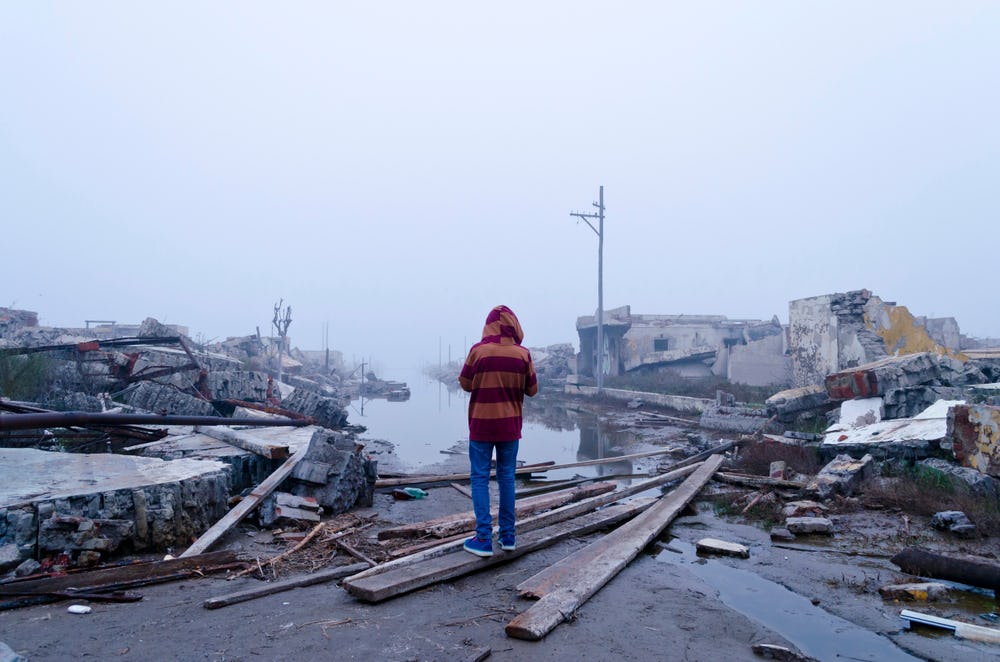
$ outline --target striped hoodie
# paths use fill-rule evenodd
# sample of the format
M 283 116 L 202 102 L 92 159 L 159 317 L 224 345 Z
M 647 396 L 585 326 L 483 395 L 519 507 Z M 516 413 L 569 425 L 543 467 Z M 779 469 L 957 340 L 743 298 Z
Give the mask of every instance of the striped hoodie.
M 521 438 L 523 397 L 536 395 L 538 389 L 537 378 L 529 350 L 520 345 L 524 334 L 515 313 L 505 306 L 497 306 L 491 310 L 486 320 L 481 341 L 472 346 L 459 377 L 459 383 L 463 390 L 471 393 L 468 416 L 470 440 L 499 442 L 517 440 Z

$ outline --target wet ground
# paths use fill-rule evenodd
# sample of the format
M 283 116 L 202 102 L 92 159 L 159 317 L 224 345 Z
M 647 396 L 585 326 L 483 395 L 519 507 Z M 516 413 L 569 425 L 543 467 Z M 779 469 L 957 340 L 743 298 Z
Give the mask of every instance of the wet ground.
M 0 612 L 0 640 L 30 660 L 106 659 L 179 660 L 296 660 L 309 659 L 472 660 L 488 649 L 496 660 L 753 660 L 752 644 L 781 644 L 821 660 L 986 660 L 1000 655 L 1000 646 L 961 640 L 935 631 L 905 631 L 898 614 L 904 608 L 975 621 L 979 614 L 998 611 L 993 597 L 974 591 L 953 590 L 954 603 L 928 605 L 887 603 L 876 588 L 905 578 L 886 557 L 909 542 L 900 514 L 866 510 L 832 515 L 838 530 L 833 539 L 799 539 L 791 550 L 773 545 L 765 528 L 734 518 L 717 517 L 711 502 L 703 500 L 676 520 L 666 533 L 578 610 L 575 619 L 560 626 L 539 643 L 507 639 L 503 626 L 530 603 L 517 597 L 514 586 L 594 538 L 572 539 L 506 564 L 374 605 L 360 603 L 334 584 L 305 587 L 216 610 L 203 609 L 204 599 L 259 585 L 259 580 L 212 577 L 143 588 L 144 601 L 133 604 L 94 604 L 87 616 L 67 613 L 68 602 Z M 639 452 L 653 447 L 692 444 L 690 428 L 633 428 L 627 442 L 615 436 L 638 416 L 624 409 L 594 414 L 608 424 L 595 442 L 602 452 Z M 452 487 L 431 488 L 427 499 L 397 502 L 388 494 L 377 494 L 372 513 L 382 526 L 418 521 L 470 509 L 470 500 Z M 221 545 L 266 559 L 285 549 L 248 524 L 230 533 Z M 751 558 L 701 558 L 692 550 L 702 536 L 747 544 Z M 459 445 L 449 453 L 432 453 L 436 462 L 420 467 L 427 471 L 463 470 L 468 462 Z M 387 444 L 371 442 L 384 471 L 398 461 Z M 655 469 L 655 459 L 628 465 L 631 472 Z M 566 454 L 580 458 L 586 434 Z M 919 542 L 946 546 L 950 543 L 929 534 Z M 906 526 L 922 532 L 926 523 L 912 518 Z M 990 541 L 979 541 L 978 552 L 989 551 Z

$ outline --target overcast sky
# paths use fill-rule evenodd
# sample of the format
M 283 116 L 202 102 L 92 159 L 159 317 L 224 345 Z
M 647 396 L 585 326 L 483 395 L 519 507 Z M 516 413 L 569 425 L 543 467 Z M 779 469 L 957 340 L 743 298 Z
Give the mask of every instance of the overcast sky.
M 189 326 L 194 337 L 210 340 L 268 330 L 276 301 L 292 305 L 291 339 L 302 349 L 320 349 L 326 323 L 331 347 L 351 357 L 373 357 L 388 368 L 420 366 L 478 339 L 487 310 L 503 302 L 520 315 L 529 347 L 577 341 L 574 321 L 597 307 L 597 236 L 569 212 L 593 211 L 599 185 L 605 185 L 604 307 L 631 305 L 633 313 L 712 314 L 787 322 L 792 299 L 865 288 L 922 316 L 953 316 L 968 335 L 1000 336 L 997 253 L 1000 246 L 1000 4 L 993 2 L 576 2 L 4 3 L 0 9 L 0 305 L 35 310 L 44 326 L 80 326 L 86 318 L 136 322 L 148 317 Z

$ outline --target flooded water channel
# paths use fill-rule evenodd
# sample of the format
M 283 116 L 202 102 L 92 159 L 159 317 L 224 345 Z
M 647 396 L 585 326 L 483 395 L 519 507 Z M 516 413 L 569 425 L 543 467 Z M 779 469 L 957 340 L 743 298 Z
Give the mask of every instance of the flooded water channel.
M 353 401 L 348 413 L 349 423 L 366 426 L 367 430 L 360 438 L 385 440 L 395 445 L 394 453 L 405 471 L 417 471 L 424 467 L 442 462 L 449 453 L 466 454 L 468 435 L 467 417 L 468 395 L 459 389 L 450 389 L 435 379 L 417 372 L 390 374 L 387 379 L 406 381 L 412 394 L 408 400 L 399 402 L 379 398 Z M 632 450 L 624 448 L 634 441 L 627 433 L 608 433 L 601 429 L 596 416 L 574 411 L 530 398 L 525 401 L 525 420 L 518 458 L 525 463 L 552 461 L 561 464 L 625 454 Z M 593 467 L 582 467 L 549 472 L 550 478 L 620 474 L 632 472 L 632 465 L 628 461 Z

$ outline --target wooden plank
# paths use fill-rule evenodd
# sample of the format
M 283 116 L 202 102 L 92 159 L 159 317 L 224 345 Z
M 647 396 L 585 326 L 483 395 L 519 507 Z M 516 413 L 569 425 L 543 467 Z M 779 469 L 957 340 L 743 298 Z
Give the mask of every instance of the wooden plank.
M 516 524 L 519 533 L 537 529 L 562 521 L 640 493 L 657 488 L 665 484 L 684 478 L 696 470 L 698 466 L 691 466 L 672 471 L 614 492 L 590 498 L 530 517 Z M 457 548 L 462 546 L 465 535 L 460 535 L 451 540 L 437 545 L 431 548 L 410 556 L 389 561 L 358 574 L 356 578 L 384 572 L 402 565 L 414 564 L 436 556 L 448 553 Z
M 956 553 L 942 554 L 925 549 L 910 546 L 897 553 L 890 560 L 904 572 L 914 575 L 954 581 L 983 588 L 992 589 L 1000 597 L 1000 561 L 983 557 Z
M 94 591 L 111 586 L 126 588 L 134 585 L 154 583 L 158 581 L 167 581 L 203 572 L 205 568 L 227 566 L 238 562 L 237 553 L 227 550 L 185 558 L 130 564 L 53 576 L 19 579 L 0 583 L 0 597 L 17 595 L 18 592 L 32 592 L 39 593 L 90 590 Z
M 344 579 L 343 586 L 351 595 L 368 602 L 378 602 L 420 588 L 513 560 L 530 552 L 549 546 L 567 538 L 584 534 L 613 525 L 631 517 L 649 506 L 653 499 L 637 499 L 630 502 L 613 506 L 569 520 L 520 535 L 516 551 L 498 551 L 491 557 L 484 558 L 472 555 L 460 549 L 441 556 L 430 558 L 419 563 L 402 566 L 384 572 L 363 577 L 358 575 Z
M 288 445 L 275 444 L 256 439 L 251 436 L 226 427 L 202 426 L 195 426 L 194 431 L 256 454 L 271 459 L 285 459 L 289 457 L 289 449 Z
M 526 465 L 515 470 L 515 475 L 519 475 L 535 473 L 543 473 L 550 470 L 555 470 L 588 466 L 593 466 L 657 456 L 674 452 L 676 448 L 658 450 L 615 457 L 611 457 L 563 464 L 555 464 L 544 466 L 530 466 Z M 469 473 L 455 473 L 457 474 L 411 476 L 376 480 L 375 488 L 380 488 L 431 482 L 447 482 L 459 480 L 468 480 L 470 477 Z M 495 476 L 495 472 L 491 472 L 491 476 Z
M 287 478 L 294 468 L 305 456 L 308 446 L 303 446 L 255 488 L 224 516 L 204 533 L 180 556 L 189 557 L 203 553 L 229 530 L 248 515 Z
M 378 539 L 383 540 L 391 538 L 416 538 L 429 535 L 439 538 L 443 538 L 474 529 L 476 520 L 474 511 L 453 514 L 426 521 L 384 529 L 378 533 Z M 522 499 L 515 502 L 515 514 L 517 518 L 523 518 L 529 515 L 602 494 L 614 491 L 617 484 L 610 482 L 602 482 L 597 484 L 573 488 L 553 493 Z M 497 518 L 497 508 L 492 508 L 492 517 Z
M 704 486 L 723 462 L 723 456 L 717 455 L 707 460 L 678 487 L 636 518 L 574 555 L 587 562 L 565 564 L 564 571 L 548 588 L 541 599 L 506 625 L 505 631 L 508 636 L 521 639 L 539 640 L 558 625 L 572 616 L 575 610 L 626 566 L 650 542 L 659 535 Z M 593 546 L 597 552 L 585 550 Z
M 300 577 L 267 583 L 263 586 L 211 598 L 204 601 L 203 607 L 207 609 L 215 609 L 285 591 L 295 588 L 323 583 L 348 576 L 356 573 L 368 567 L 368 563 L 359 563 L 322 570 Z
M 450 487 L 452 487 L 467 497 L 472 498 L 471 489 L 462 485 L 453 482 Z

